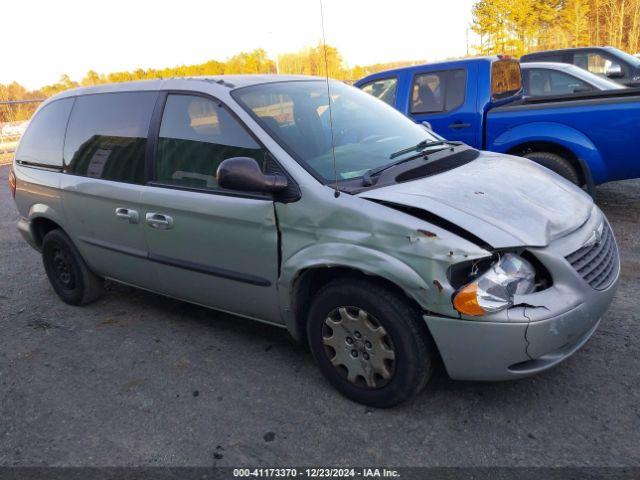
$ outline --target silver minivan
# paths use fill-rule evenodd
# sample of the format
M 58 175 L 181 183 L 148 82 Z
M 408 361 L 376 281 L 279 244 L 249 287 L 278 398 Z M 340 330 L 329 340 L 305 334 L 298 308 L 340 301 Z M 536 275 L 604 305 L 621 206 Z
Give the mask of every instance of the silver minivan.
M 42 253 L 45 271 L 55 292 L 68 304 L 83 305 L 99 297 L 104 278 L 283 327 L 308 346 L 326 379 L 347 397 L 372 406 L 389 407 L 415 396 L 426 384 L 439 357 L 451 378 L 469 380 L 503 380 L 524 377 L 551 368 L 579 349 L 591 336 L 615 294 L 620 264 L 615 239 L 606 218 L 588 195 L 559 176 L 526 159 L 475 150 L 467 145 L 442 139 L 370 95 L 342 83 L 309 77 L 277 76 L 230 76 L 214 78 L 187 78 L 99 86 L 68 91 L 49 99 L 35 114 L 17 150 L 9 180 L 20 215 L 18 227 L 27 242 Z

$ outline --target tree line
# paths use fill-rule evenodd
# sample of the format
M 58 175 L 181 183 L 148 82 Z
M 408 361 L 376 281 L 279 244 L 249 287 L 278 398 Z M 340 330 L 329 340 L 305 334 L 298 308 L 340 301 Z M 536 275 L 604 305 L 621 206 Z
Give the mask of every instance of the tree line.
M 640 0 L 479 0 L 473 7 L 473 20 L 472 29 L 479 37 L 479 44 L 476 48 L 478 54 L 494 54 L 503 53 L 517 56 L 533 51 L 594 45 L 599 46 L 610 45 L 631 53 L 638 53 L 640 49 Z
M 140 69 L 102 74 L 90 69 L 83 78 L 78 81 L 73 80 L 67 75 L 62 75 L 59 81 L 31 92 L 16 82 L 6 85 L 0 84 L 0 102 L 5 101 L 45 98 L 72 88 L 109 83 L 188 76 L 235 74 L 298 74 L 324 76 L 328 73 L 325 64 L 325 49 L 321 43 L 313 47 L 309 47 L 297 52 L 281 54 L 274 58 L 268 56 L 264 49 L 259 49 L 234 55 L 225 62 L 212 60 L 200 64 L 179 66 L 160 69 Z M 408 65 L 417 62 L 403 61 L 348 68 L 337 48 L 326 45 L 326 61 L 329 77 L 350 82 L 375 72 Z M 30 118 L 38 104 L 0 105 L 0 122 L 24 120 Z

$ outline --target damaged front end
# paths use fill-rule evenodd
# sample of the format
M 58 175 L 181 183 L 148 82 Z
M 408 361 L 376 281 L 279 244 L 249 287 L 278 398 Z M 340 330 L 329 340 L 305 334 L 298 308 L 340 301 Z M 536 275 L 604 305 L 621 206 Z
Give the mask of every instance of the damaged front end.
M 457 289 L 453 299 L 454 306 L 462 313 L 456 321 L 428 313 L 424 317 L 439 348 L 448 373 L 452 378 L 468 380 L 504 380 L 532 375 L 555 366 L 575 352 L 590 338 L 610 304 L 616 289 L 619 272 L 619 261 L 615 239 L 602 213 L 595 206 L 589 219 L 575 231 L 543 247 L 531 247 L 501 254 L 497 251 L 491 258 L 454 265 L 449 272 L 451 282 Z M 595 234 L 599 241 L 593 242 L 594 232 L 603 232 Z

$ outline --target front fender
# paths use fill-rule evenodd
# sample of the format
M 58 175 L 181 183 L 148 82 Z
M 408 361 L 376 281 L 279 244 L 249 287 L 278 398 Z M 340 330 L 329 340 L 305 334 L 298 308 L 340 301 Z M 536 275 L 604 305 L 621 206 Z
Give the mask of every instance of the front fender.
M 598 150 L 590 139 L 580 131 L 563 124 L 551 122 L 532 122 L 509 128 L 493 139 L 488 134 L 487 143 L 487 149 L 495 152 L 506 153 L 517 149 L 529 143 L 542 142 L 558 145 L 572 152 L 589 170 L 594 182 L 598 184 L 607 181 L 608 173 L 606 166 Z
M 396 258 L 379 251 L 367 247 L 329 242 L 331 243 L 316 244 L 306 247 L 292 256 L 283 264 L 278 286 L 283 317 L 290 332 L 295 335 L 297 328 L 291 305 L 292 301 L 291 294 L 296 279 L 300 273 L 307 269 L 321 267 L 345 267 L 355 269 L 365 273 L 386 279 L 401 288 L 420 305 L 426 308 L 426 292 L 431 288 L 414 269 Z

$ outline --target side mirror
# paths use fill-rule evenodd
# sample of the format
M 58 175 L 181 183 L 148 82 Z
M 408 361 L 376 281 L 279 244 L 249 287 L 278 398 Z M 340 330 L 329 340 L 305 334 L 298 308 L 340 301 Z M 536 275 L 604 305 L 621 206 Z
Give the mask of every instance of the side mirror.
M 624 73 L 620 64 L 612 64 L 605 70 L 605 75 L 610 78 L 620 78 L 624 76 Z
M 423 127 L 430 131 L 434 131 L 433 130 L 431 123 L 427 121 L 422 121 L 421 124 Z
M 220 187 L 234 190 L 254 192 L 276 192 L 284 190 L 288 186 L 287 178 L 279 174 L 267 174 L 263 173 L 258 164 L 254 159 L 247 157 L 232 157 L 221 162 L 217 170 L 216 176 Z

